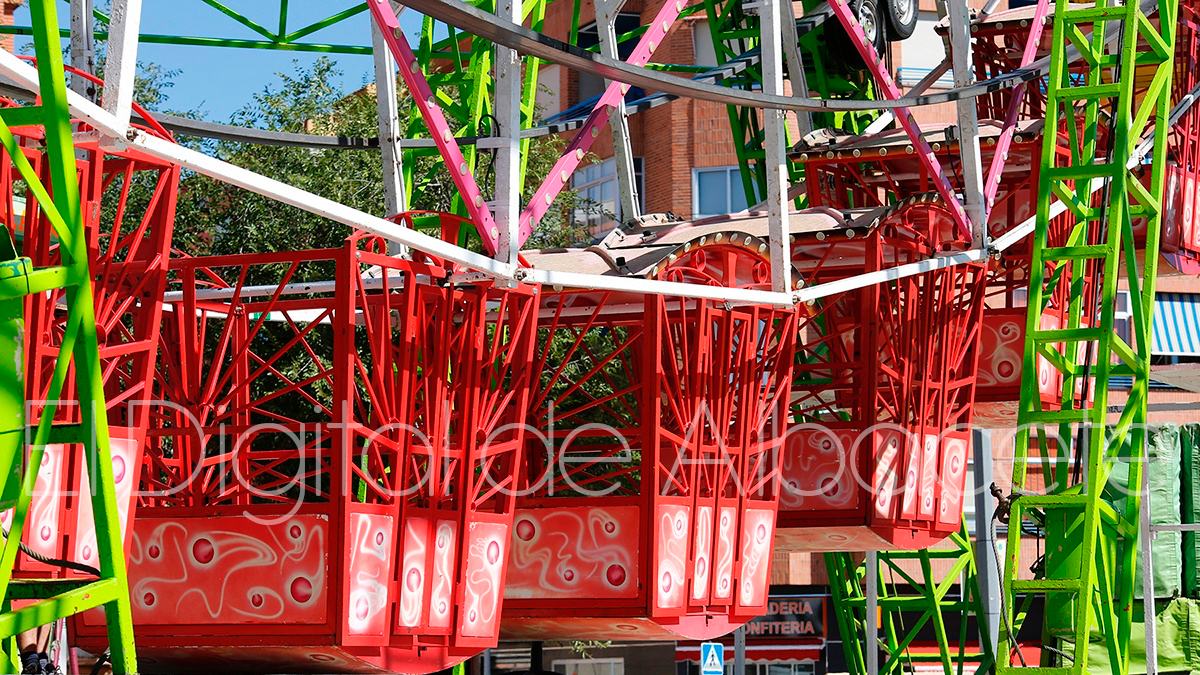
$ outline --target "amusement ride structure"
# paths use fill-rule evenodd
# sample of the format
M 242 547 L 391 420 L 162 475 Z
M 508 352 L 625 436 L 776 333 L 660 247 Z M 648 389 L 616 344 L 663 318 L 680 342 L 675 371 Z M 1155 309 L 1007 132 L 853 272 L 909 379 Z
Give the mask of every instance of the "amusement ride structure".
M 1140 531 L 1138 494 L 1112 498 L 1115 468 L 1134 486 L 1142 481 L 1154 290 L 1160 250 L 1183 271 L 1200 261 L 1197 224 L 1197 15 L 1172 0 L 1055 0 L 998 12 L 945 2 L 946 61 L 906 93 L 879 54 L 885 40 L 913 32 L 902 3 L 673 0 L 647 7 L 645 25 L 617 33 L 618 1 L 574 2 L 567 35 L 543 33 L 549 0 L 411 0 L 421 29 L 406 33 L 390 0 L 366 0 L 298 29 L 281 0 L 275 29 L 214 0 L 202 4 L 262 36 L 255 40 L 140 33 L 141 0 L 113 0 L 107 12 L 70 2 L 70 68 L 62 60 L 58 3 L 29 0 L 31 25 L 4 29 L 32 36 L 35 59 L 0 51 L 3 255 L 5 399 L 0 498 L 6 510 L 0 567 L 5 637 L 68 616 L 72 643 L 110 656 L 115 671 L 251 670 L 434 673 L 507 639 L 712 639 L 765 612 L 773 547 L 825 552 L 851 667 L 896 669 L 921 625 L 935 626 L 941 666 L 1083 674 L 1097 639 L 1114 672 L 1127 673 Z M 267 132 L 147 113 L 132 97 L 138 42 L 373 55 L 381 132 L 372 140 Z M 725 104 L 750 210 L 696 221 L 639 213 L 627 118 L 680 96 Z M 340 248 L 204 257 L 171 248 L 180 171 L 204 174 L 352 228 Z M 389 214 L 368 214 L 176 144 L 173 133 L 322 148 L 379 149 Z M 947 613 L 985 617 L 973 580 L 986 566 L 963 525 L 969 463 L 989 462 L 970 434 L 978 415 L 1018 424 L 1011 494 L 1001 494 L 996 514 L 1008 527 L 997 638 L 947 634 Z M 569 249 L 523 249 L 606 127 L 612 131 L 624 223 L 593 246 Z M 555 64 L 606 78 L 604 93 L 546 121 L 535 110 L 540 65 Z M 654 62 L 656 52 L 688 16 L 706 16 L 719 62 L 714 68 Z M 527 185 L 527 144 L 546 134 L 565 134 L 563 151 L 540 185 Z M 314 43 L 322 30 L 369 11 L 371 46 Z M 449 179 L 456 191 L 450 213 L 409 210 L 422 192 Z M 911 631 L 885 618 L 883 665 L 873 643 L 875 613 L 919 613 Z M 911 108 L 953 102 L 955 125 L 919 125 Z M 915 595 L 870 592 L 886 569 L 905 575 Z M 1024 537 L 1053 542 L 1032 571 L 1019 562 Z M 1116 326 L 1118 283 L 1128 288 L 1128 329 Z M 91 74 L 96 39 L 107 40 L 103 82 Z M 583 44 L 580 19 L 595 9 L 596 41 Z M 964 574 L 965 596 L 950 599 L 947 585 Z M 1116 380 L 1133 383 L 1127 397 L 1109 398 Z M 926 93 L 947 72 L 954 88 Z M 1035 604 L 1043 625 L 1022 625 Z

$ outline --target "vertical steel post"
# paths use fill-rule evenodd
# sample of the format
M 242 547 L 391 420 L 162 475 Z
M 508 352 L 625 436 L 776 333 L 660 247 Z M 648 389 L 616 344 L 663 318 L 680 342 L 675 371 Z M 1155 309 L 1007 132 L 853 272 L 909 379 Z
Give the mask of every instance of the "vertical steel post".
M 999 638 L 1000 606 L 1000 571 L 995 551 L 996 539 L 992 524 L 992 500 L 989 489 L 993 481 L 993 463 L 992 440 L 990 430 L 975 427 L 972 431 L 974 475 L 974 492 L 975 512 L 974 517 L 975 539 L 974 548 L 977 567 L 977 583 L 980 602 L 983 612 L 977 617 L 980 639 L 992 647 L 993 654 Z
M 746 660 L 745 656 L 746 648 L 746 630 L 744 625 L 737 628 L 734 633 L 734 662 L 733 675 L 746 675 Z
M 377 97 L 377 109 L 380 145 L 382 155 L 385 196 L 385 207 L 390 215 L 407 210 L 407 198 L 403 185 L 402 156 L 399 142 L 403 136 L 399 118 L 396 63 L 377 24 L 372 21 L 373 63 Z
M 983 170 L 978 137 L 978 123 L 975 99 L 963 98 L 956 101 L 956 110 L 959 139 L 959 149 L 963 180 L 964 206 L 972 228 L 972 245 L 978 249 L 987 245 L 987 229 L 985 219 Z M 969 86 L 974 80 L 971 55 L 970 18 L 966 0 L 947 0 L 948 32 L 950 40 L 952 74 L 955 88 Z
M 73 68 L 89 73 L 95 74 L 95 52 L 93 10 L 93 0 L 71 0 L 71 16 L 70 61 Z M 71 89 L 91 100 L 95 100 L 95 85 L 86 78 L 72 75 L 71 80 Z
M 764 142 L 766 173 L 769 249 L 771 267 L 772 289 L 776 292 L 789 292 L 792 288 L 789 218 L 790 207 L 787 192 L 788 175 L 785 116 L 781 110 L 763 109 L 765 135 Z M 759 15 L 763 89 L 764 94 L 783 95 L 783 53 L 780 3 L 773 0 L 760 0 L 756 6 Z M 794 20 L 789 16 L 788 21 L 794 24 Z
M 618 183 L 621 214 L 619 220 L 621 224 L 641 216 L 639 194 L 624 97 L 624 93 L 628 91 L 628 86 L 623 86 L 623 95 L 614 106 L 609 118 Z M 624 4 L 624 0 L 596 0 L 596 17 L 600 48 L 605 55 L 619 61 L 619 55 L 615 28 L 615 24 L 619 10 Z M 606 80 L 606 87 L 612 84 L 611 80 Z
M 866 571 L 865 587 L 865 621 L 866 643 L 865 650 L 867 675 L 879 675 L 878 652 L 879 639 L 878 610 L 879 589 L 878 580 L 879 564 L 877 551 L 868 551 L 866 555 L 865 567 Z
M 1142 540 L 1139 547 L 1139 552 L 1141 559 L 1143 603 L 1144 607 L 1144 627 L 1146 646 L 1146 675 L 1158 675 L 1157 638 L 1153 551 L 1152 551 L 1155 534 L 1151 516 L 1151 484 L 1150 467 L 1146 466 L 1142 473 L 1141 489 L 1143 493 L 1140 511 L 1140 532 Z M 1145 456 L 1147 464 L 1150 462 L 1148 452 Z
M 779 0 L 779 9 L 782 33 L 782 45 L 787 66 L 789 85 L 793 96 L 809 97 L 809 91 L 804 67 L 804 63 L 800 48 L 792 0 Z M 798 132 L 801 138 L 813 130 L 812 113 L 807 111 L 796 112 Z
M 137 53 L 141 14 L 142 0 L 113 0 L 111 7 L 108 46 L 106 57 L 102 106 L 105 110 L 115 116 L 118 128 L 125 129 L 129 125 L 137 63 Z
M 522 63 L 519 55 L 515 50 L 496 44 L 495 65 L 494 108 L 499 130 L 499 144 L 496 150 L 495 165 L 495 204 L 494 219 L 498 233 L 497 259 L 516 266 L 521 240 L 519 230 L 521 184 L 520 175 L 520 143 L 522 91 L 521 76 Z M 521 0 L 500 0 L 497 4 L 497 15 L 519 25 L 523 17 Z

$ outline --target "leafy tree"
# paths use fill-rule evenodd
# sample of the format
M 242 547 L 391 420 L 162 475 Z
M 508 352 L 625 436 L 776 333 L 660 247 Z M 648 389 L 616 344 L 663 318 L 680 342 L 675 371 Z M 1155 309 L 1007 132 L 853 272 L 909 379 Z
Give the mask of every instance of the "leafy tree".
M 190 173 L 181 184 L 175 239 L 176 247 L 190 254 L 218 254 L 337 247 L 350 232 L 350 228 L 237 187 Z M 278 83 L 263 90 L 233 116 L 232 124 L 278 131 L 364 137 L 376 135 L 376 103 L 367 87 L 348 96 L 333 85 L 339 73 L 333 61 L 322 57 L 309 67 L 298 66 L 293 74 L 280 73 Z M 312 149 L 217 141 L 206 150 L 231 163 L 369 213 L 384 214 L 382 170 L 378 152 L 337 149 Z M 582 241 L 585 231 L 572 221 L 577 196 L 567 190 L 541 225 L 538 245 L 563 245 Z M 550 170 L 564 143 L 559 137 L 546 137 L 531 143 L 527 189 L 531 192 Z M 439 167 L 441 178 L 418 192 L 409 208 L 449 211 L 453 192 L 449 174 Z M 485 156 L 477 163 L 486 170 L 490 163 Z M 440 166 L 438 157 L 419 160 Z M 405 92 L 401 107 L 410 105 Z

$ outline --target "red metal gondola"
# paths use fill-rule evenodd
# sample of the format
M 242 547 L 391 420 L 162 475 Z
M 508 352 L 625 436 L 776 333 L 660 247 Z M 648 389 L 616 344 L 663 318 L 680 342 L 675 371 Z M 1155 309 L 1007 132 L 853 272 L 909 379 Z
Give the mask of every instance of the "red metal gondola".
M 502 633 L 509 638 L 644 639 L 708 638 L 724 634 L 765 610 L 778 495 L 778 453 L 783 437 L 796 333 L 795 309 L 730 305 L 724 302 L 613 292 L 547 290 L 542 297 L 535 371 L 542 373 L 531 401 L 531 420 L 542 432 L 529 446 L 527 484 L 517 506 Z M 666 227 L 613 236 L 612 246 L 528 255 L 532 264 L 540 268 L 632 274 L 670 281 L 769 289 L 765 239 L 721 227 Z
M 503 288 L 488 282 L 457 283 L 450 267 L 419 254 L 411 261 L 388 256 L 378 241 L 354 236 L 340 249 L 172 260 L 172 281 L 158 382 L 165 404 L 157 410 L 130 559 L 131 586 L 143 668 L 159 672 L 202 671 L 215 666 L 296 671 L 431 672 L 461 661 L 496 643 L 523 430 L 537 293 L 528 287 Z

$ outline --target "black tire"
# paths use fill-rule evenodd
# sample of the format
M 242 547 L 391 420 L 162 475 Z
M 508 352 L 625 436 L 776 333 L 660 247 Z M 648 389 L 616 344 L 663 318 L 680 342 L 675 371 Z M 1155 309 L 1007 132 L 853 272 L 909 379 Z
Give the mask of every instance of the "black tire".
M 876 54 L 883 55 L 886 43 L 886 30 L 883 18 L 879 10 L 878 0 L 851 0 L 851 5 L 855 15 L 869 40 L 873 44 Z M 831 17 L 825 21 L 826 44 L 830 51 L 846 65 L 850 65 L 852 70 L 861 70 L 862 59 L 849 36 L 835 17 Z
M 884 8 L 884 13 L 886 17 L 889 37 L 893 41 L 906 39 L 912 35 L 917 24 L 918 16 L 917 0 L 883 0 Z

